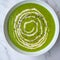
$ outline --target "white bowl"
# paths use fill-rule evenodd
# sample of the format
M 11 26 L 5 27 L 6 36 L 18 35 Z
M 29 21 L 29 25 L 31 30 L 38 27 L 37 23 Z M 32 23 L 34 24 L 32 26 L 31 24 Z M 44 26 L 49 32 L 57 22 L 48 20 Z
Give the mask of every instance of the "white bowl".
M 18 4 L 11 8 L 11 9 L 8 13 L 5 20 L 4 25 L 4 33 L 7 41 L 11 46 L 13 48 L 19 52 L 23 54 L 31 56 L 35 56 L 40 55 L 45 53 L 52 48 L 55 43 L 57 40 L 59 33 L 59 23 L 56 13 L 54 11 L 49 5 L 42 1 L 25 1 L 18 3 Z M 13 9 L 22 4 L 24 4 L 25 3 L 36 3 L 44 7 L 49 11 L 50 11 L 50 12 L 52 15 L 54 19 L 56 27 L 55 34 L 51 42 L 48 46 L 41 50 L 36 52 L 29 52 L 23 51 L 19 49 L 14 45 L 12 44 L 7 34 L 7 19 L 9 15 L 12 11 Z

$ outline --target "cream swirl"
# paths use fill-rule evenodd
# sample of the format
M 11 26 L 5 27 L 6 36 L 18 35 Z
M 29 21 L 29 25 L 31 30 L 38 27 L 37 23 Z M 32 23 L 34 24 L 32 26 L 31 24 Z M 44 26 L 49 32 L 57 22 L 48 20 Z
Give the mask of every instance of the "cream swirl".
M 40 11 L 39 11 L 35 8 L 30 8 L 32 9 L 28 9 L 24 10 L 16 16 L 14 23 L 14 37 L 15 35 L 17 39 L 16 40 L 19 45 L 26 48 L 31 49 L 35 49 L 40 47 L 46 42 L 48 35 L 48 27 L 47 22 L 45 18 L 41 13 Z

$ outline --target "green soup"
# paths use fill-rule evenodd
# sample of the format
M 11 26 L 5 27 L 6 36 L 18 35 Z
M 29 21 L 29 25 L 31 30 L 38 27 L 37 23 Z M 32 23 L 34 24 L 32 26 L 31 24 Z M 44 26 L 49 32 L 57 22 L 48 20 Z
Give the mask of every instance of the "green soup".
M 8 32 L 8 35 L 11 41 L 15 46 L 21 50 L 29 52 L 33 52 L 41 50 L 48 46 L 52 40 L 54 36 L 55 30 L 55 23 L 53 18 L 51 14 L 47 9 L 40 5 L 33 3 L 25 3 L 27 4 L 23 4 L 15 8 L 12 12 L 12 14 L 11 12 L 8 18 L 8 24 L 7 28 Z

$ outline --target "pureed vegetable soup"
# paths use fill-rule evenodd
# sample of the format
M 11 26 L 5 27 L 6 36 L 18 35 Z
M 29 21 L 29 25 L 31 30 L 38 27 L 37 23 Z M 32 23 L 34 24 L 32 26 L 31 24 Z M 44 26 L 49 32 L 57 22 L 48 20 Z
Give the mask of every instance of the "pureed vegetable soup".
M 16 7 L 9 16 L 8 19 L 8 24 L 7 28 L 9 37 L 11 41 L 15 46 L 21 50 L 29 52 L 33 52 L 41 50 L 48 46 L 52 40 L 54 36 L 55 30 L 55 23 L 53 18 L 51 14 L 47 9 L 42 6 L 35 3 L 26 3 L 24 4 L 23 4 L 19 6 Z

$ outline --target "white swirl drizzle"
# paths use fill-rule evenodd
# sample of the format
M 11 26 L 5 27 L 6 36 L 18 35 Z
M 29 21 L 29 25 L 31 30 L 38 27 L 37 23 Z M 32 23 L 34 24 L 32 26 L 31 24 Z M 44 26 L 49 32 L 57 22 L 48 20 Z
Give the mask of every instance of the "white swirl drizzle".
M 24 27 L 24 31 L 27 33 L 32 33 L 34 31 L 34 27 L 31 31 L 26 31 L 25 29 L 27 24 L 31 23 L 32 22 L 36 23 L 34 22 L 36 21 L 32 20 L 28 22 L 25 22 Z
M 16 17 L 15 21 L 14 21 L 14 28 L 15 30 L 14 30 L 15 32 L 13 33 L 15 37 L 16 35 L 17 39 L 16 40 L 19 45 L 23 47 L 28 48 L 28 49 L 35 49 L 41 47 L 46 42 L 48 36 L 48 33 L 47 34 L 48 26 L 47 26 L 47 22 L 43 15 L 35 8 L 23 10 L 21 13 L 18 14 Z M 25 38 L 24 37 L 23 35 L 25 35 L 29 37 L 29 36 L 32 36 L 33 37 L 38 32 L 38 23 L 36 21 L 33 20 L 30 20 L 30 21 L 24 23 L 24 32 L 21 30 L 21 23 L 23 21 L 23 19 L 26 19 L 26 18 L 31 18 L 31 17 L 36 18 L 37 20 L 40 23 L 40 30 L 41 30 L 41 33 L 38 36 L 35 37 L 35 39 L 29 40 Z M 28 32 L 28 31 L 25 30 L 26 27 L 26 24 L 28 24 L 32 22 L 36 24 L 36 29 L 34 33 L 32 33 L 34 31 L 34 26 L 32 30 Z M 37 18 L 35 16 L 28 16 L 29 14 L 32 14 L 32 13 L 38 16 L 39 15 L 40 17 L 42 17 L 43 20 L 45 25 L 45 30 L 43 31 L 42 24 L 39 18 Z M 41 37 L 36 43 L 30 43 L 33 42 L 38 39 L 39 37 Z M 41 37 L 42 34 L 44 35 Z M 18 18 L 20 19 L 18 20 Z M 16 22 L 18 22 L 17 24 Z M 17 26 L 19 27 L 17 28 Z M 43 32 L 45 33 L 43 34 Z M 30 35 L 29 33 L 31 33 Z M 19 22 L 21 22 L 19 23 Z M 28 17 L 27 16 L 28 16 Z M 25 33 L 24 32 L 25 32 Z M 29 42 L 29 43 L 28 43 Z

